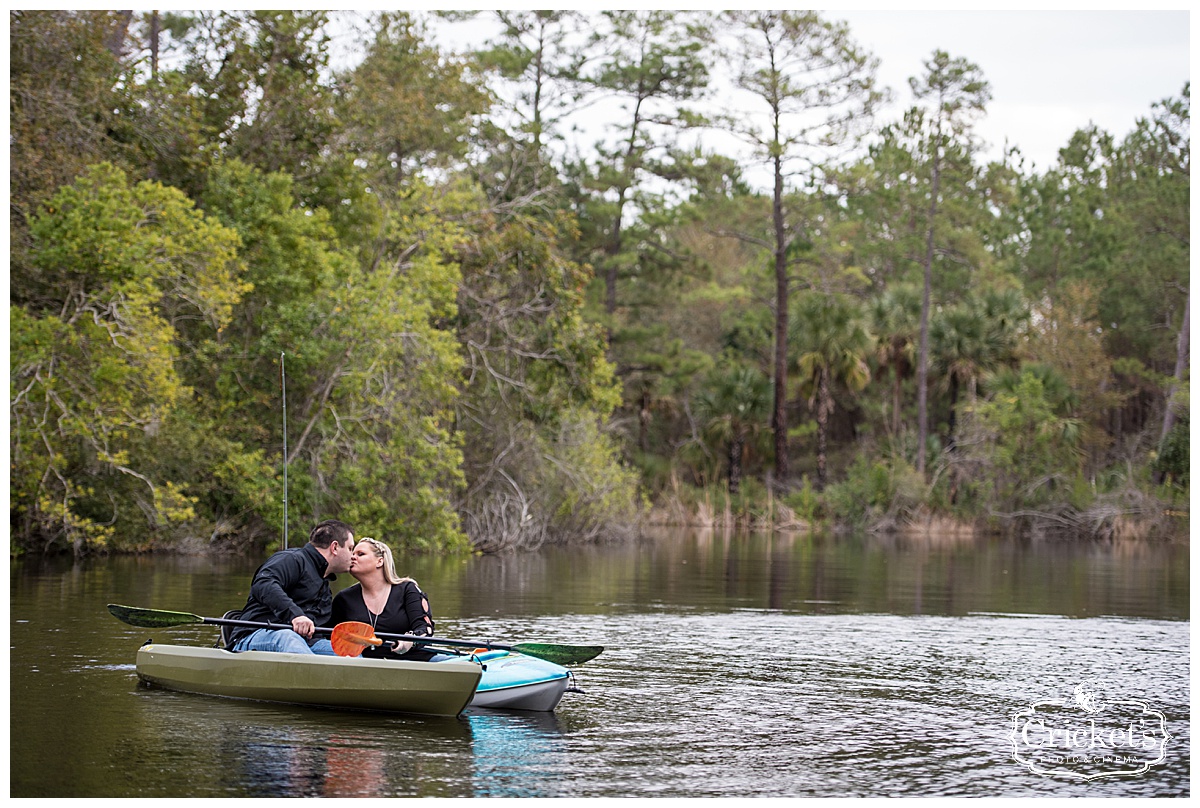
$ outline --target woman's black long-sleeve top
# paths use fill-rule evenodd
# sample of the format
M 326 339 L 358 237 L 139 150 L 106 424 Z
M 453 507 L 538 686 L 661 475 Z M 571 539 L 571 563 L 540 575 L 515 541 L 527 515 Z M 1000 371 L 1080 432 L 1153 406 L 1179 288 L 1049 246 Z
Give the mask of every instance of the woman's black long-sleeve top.
M 363 598 L 361 584 L 355 584 L 340 592 L 333 598 L 332 613 L 328 626 L 335 626 L 340 622 L 355 621 L 372 625 L 376 632 L 425 636 L 432 636 L 434 627 L 427 598 L 414 581 L 406 581 L 392 586 L 387 602 L 382 613 L 376 616 L 369 611 Z M 363 657 L 385 658 L 424 661 L 435 654 L 416 645 L 402 656 L 390 651 L 390 644 L 386 642 L 383 646 L 365 648 Z

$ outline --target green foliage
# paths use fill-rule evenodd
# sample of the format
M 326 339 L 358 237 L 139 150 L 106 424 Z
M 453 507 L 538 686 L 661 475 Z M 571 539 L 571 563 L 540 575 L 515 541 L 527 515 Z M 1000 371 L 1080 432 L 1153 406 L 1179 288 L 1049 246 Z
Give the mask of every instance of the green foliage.
M 873 346 L 873 339 L 867 330 L 861 307 L 847 297 L 810 294 L 799 299 L 794 320 L 794 337 L 792 341 L 798 356 L 800 391 L 808 396 L 812 408 L 816 411 L 818 446 L 817 451 L 818 485 L 824 487 L 827 481 L 828 425 L 834 409 L 835 389 L 840 387 L 854 393 L 862 390 L 870 382 L 870 370 L 866 360 Z
M 862 390 L 870 380 L 870 371 L 865 359 L 872 345 L 860 306 L 846 296 L 829 296 L 813 294 L 799 298 L 794 319 L 794 345 L 798 357 L 799 383 L 801 395 L 816 396 L 821 394 L 821 385 L 843 384 L 852 391 Z
M 1052 412 L 1057 416 L 1071 416 L 1078 407 L 1078 395 L 1074 389 L 1069 386 L 1065 378 L 1050 365 L 1039 363 L 1025 364 L 1019 369 L 1006 369 L 996 374 L 991 380 L 990 385 L 996 393 L 1017 396 L 1027 376 L 1036 377 L 1042 388 L 1042 393 Z
M 774 120 L 775 130 L 760 130 L 751 117 L 727 120 L 732 129 L 755 144 L 758 158 L 771 161 L 778 157 L 790 161 L 803 157 L 803 147 L 846 143 L 860 132 L 858 125 L 883 97 L 873 83 L 878 60 L 858 46 L 845 23 L 829 22 L 813 11 L 727 11 L 726 19 L 737 41 L 733 55 L 736 85 L 782 117 Z
M 467 492 L 458 504 L 473 542 L 496 549 L 553 541 L 584 540 L 627 530 L 638 509 L 635 475 L 621 464 L 617 443 L 601 426 L 620 402 L 620 390 L 606 357 L 601 331 L 583 318 L 584 290 L 591 273 L 565 256 L 562 242 L 573 233 L 566 217 L 547 222 L 523 214 L 503 219 L 486 218 L 476 240 L 462 250 L 464 278 L 458 294 L 457 336 L 466 360 L 464 391 L 457 403 L 457 421 L 463 440 Z
M 1153 463 L 1154 471 L 1174 484 L 1186 489 L 1190 482 L 1190 436 L 1189 417 L 1185 412 L 1175 424 L 1165 438 Z
M 801 518 L 888 526 L 917 508 L 967 517 L 1131 508 L 1149 514 L 1148 497 L 1181 500 L 1188 485 L 1185 313 L 1189 304 L 1190 87 L 1154 105 L 1123 139 L 1092 127 L 1076 132 L 1047 171 L 1026 171 L 1017 149 L 985 165 L 971 131 L 991 95 L 980 69 L 936 50 L 913 85 L 917 104 L 898 119 L 863 127 L 880 100 L 874 59 L 854 43 L 847 27 L 807 11 L 498 11 L 504 31 L 483 50 L 464 54 L 432 41 L 420 12 L 372 13 L 356 64 L 330 62 L 336 11 L 11 11 L 10 484 L 13 552 L 272 545 L 283 531 L 283 471 L 288 470 L 291 533 L 331 515 L 412 550 L 523 547 L 630 533 L 643 508 L 635 462 L 649 490 L 741 524 L 775 524 L 776 490 Z M 760 113 L 709 120 L 752 148 L 736 158 L 690 141 L 694 109 L 723 71 Z M 558 149 L 575 113 L 605 95 L 617 98 L 602 144 Z M 852 164 L 838 163 L 867 128 L 881 135 Z M 281 356 L 287 368 L 287 453 L 283 441 Z M 789 471 L 788 453 L 815 443 L 814 454 Z M 747 169 L 756 164 L 773 175 L 759 187 Z
M 989 400 L 980 402 L 968 410 L 969 417 L 960 446 L 962 467 L 970 470 L 966 474 L 977 486 L 989 514 L 1002 515 L 1050 503 L 1060 496 L 1059 490 L 1069 490 L 1070 483 L 1080 472 L 1079 421 L 1056 414 L 1039 374 L 1025 369 L 1012 392 L 999 391 Z
M 332 110 L 332 92 L 325 78 L 329 64 L 328 11 L 263 10 L 259 11 L 205 11 L 190 19 L 174 18 L 182 36 L 183 63 L 178 76 L 191 95 L 204 100 L 202 116 L 205 128 L 223 144 L 225 155 L 241 159 L 268 171 L 282 171 L 303 176 L 329 142 L 338 124 Z
M 16 257 L 25 243 L 22 230 L 39 205 L 92 164 L 108 161 L 127 167 L 138 164 L 137 150 L 114 135 L 126 128 L 123 121 L 135 118 L 137 105 L 129 92 L 131 72 L 105 45 L 125 22 L 118 11 L 12 10 L 9 17 L 10 91 L 9 137 L 10 187 Z M 14 272 L 12 291 L 20 295 L 21 276 Z
M 682 344 L 657 317 L 658 301 L 683 292 L 691 266 L 670 235 L 681 218 L 664 197 L 663 179 L 677 179 L 685 170 L 672 147 L 683 131 L 698 121 L 687 106 L 705 96 L 708 88 L 707 48 L 711 41 L 704 14 L 666 10 L 600 11 L 595 28 L 587 33 L 588 62 L 573 65 L 561 75 L 589 101 L 612 96 L 619 104 L 593 154 L 567 165 L 566 200 L 577 214 L 579 233 L 573 256 L 595 268 L 586 317 L 604 327 L 608 341 L 608 355 L 624 393 L 619 420 L 630 424 L 628 443 L 646 451 L 662 425 L 662 416 L 686 406 L 687 392 L 709 363 Z
M 727 364 L 713 372 L 702 391 L 696 397 L 695 410 L 705 436 L 720 446 L 728 458 L 728 483 L 730 494 L 737 494 L 742 477 L 744 457 L 747 448 L 753 449 L 755 438 L 764 431 L 771 400 L 771 381 L 756 368 Z
M 559 126 L 563 118 L 580 103 L 582 68 L 590 55 L 588 48 L 577 41 L 585 21 L 581 13 L 569 10 L 496 10 L 494 14 L 503 27 L 502 33 L 488 47 L 473 54 L 482 67 L 495 72 L 508 92 L 500 95 L 511 99 L 508 105 L 517 117 L 516 131 L 509 148 L 493 148 L 489 162 L 493 165 L 496 196 L 511 199 L 532 191 L 537 192 L 547 187 L 546 178 L 549 161 L 544 149 L 549 142 L 561 136 Z
M 1118 373 L 1142 379 L 1151 385 L 1167 383 L 1165 378 L 1156 379 L 1140 362 L 1110 358 L 1103 349 L 1103 330 L 1094 319 L 1096 296 L 1088 283 L 1067 282 L 1059 285 L 1055 299 L 1038 307 L 1030 348 L 1045 367 L 1044 383 L 1048 396 L 1057 400 L 1056 413 L 1080 418 L 1083 447 L 1088 456 L 1087 472 L 1094 475 L 1106 465 L 1105 454 L 1114 441 L 1108 430 L 1112 411 L 1122 407 L 1129 396 L 1129 391 L 1118 389 Z
M 916 354 L 920 331 L 921 291 L 911 284 L 895 285 L 871 301 L 869 308 L 870 327 L 875 339 L 874 357 L 881 371 L 886 369 L 890 374 L 892 384 L 890 430 L 893 437 L 900 433 L 903 408 L 903 381 L 912 374 L 916 366 Z
M 341 124 L 341 145 L 364 164 L 371 184 L 379 195 L 386 198 L 403 189 L 404 179 L 426 168 L 451 165 L 461 160 L 469 150 L 471 133 L 490 106 L 488 95 L 463 59 L 451 58 L 428 42 L 422 25 L 411 13 L 383 12 L 373 20 L 373 37 L 361 62 L 344 75 L 336 105 Z
M 494 455 L 487 467 L 471 469 L 475 475 L 462 508 L 467 530 L 476 546 L 491 551 L 535 548 L 543 543 L 583 542 L 630 536 L 643 508 L 636 471 L 621 462 L 619 444 L 603 431 L 595 416 L 585 409 L 567 409 L 551 424 L 536 425 L 526 420 L 499 424 L 503 432 L 479 436 Z M 477 454 L 478 446 L 468 450 Z
M 761 480 L 748 477 L 735 493 L 725 484 L 698 486 L 676 484 L 664 497 L 669 507 L 687 515 L 689 523 L 710 525 L 727 528 L 769 529 L 775 527 L 785 516 L 791 520 L 793 513 L 780 513 L 778 505 L 787 506 L 787 502 L 776 499 Z
M 469 195 L 439 195 L 415 182 L 403 213 L 389 220 L 389 241 L 409 246 L 406 265 L 391 272 L 370 271 L 343 251 L 325 214 L 301 208 L 286 174 L 265 175 L 237 162 L 217 167 L 207 190 L 207 203 L 241 231 L 248 263 L 254 266 L 255 292 L 241 309 L 225 349 L 242 360 L 220 364 L 221 375 L 212 380 L 231 440 L 249 446 L 281 447 L 276 390 L 280 352 L 284 353 L 288 379 L 291 501 L 312 520 L 323 514 L 338 514 L 362 531 L 384 536 L 396 546 L 420 549 L 462 546 L 461 528 L 449 502 L 462 480 L 460 443 L 450 428 L 457 391 L 454 381 L 462 366 L 456 339 L 442 324 L 455 316 L 460 270 L 444 257 L 459 241 L 461 230 L 446 221 L 455 204 L 471 204 Z M 238 393 L 248 385 L 256 395 Z
M 204 340 L 214 340 L 231 319 L 234 307 L 251 287 L 243 281 L 236 233 L 197 211 L 182 193 L 151 182 L 131 184 L 120 170 L 102 163 L 54 196 L 31 222 L 32 262 L 40 274 L 27 286 L 36 305 L 10 308 L 12 494 L 19 524 L 15 534 L 46 547 L 66 545 L 79 554 L 107 546 L 116 537 L 126 546 L 142 544 L 159 530 L 192 517 L 187 474 L 173 479 L 158 475 L 155 438 L 190 394 L 176 364 Z
M 772 173 L 771 212 L 739 235 L 770 250 L 774 313 L 772 374 L 774 399 L 771 427 L 774 433 L 776 478 L 785 479 L 789 476 L 788 414 L 789 330 L 791 276 L 795 266 L 811 262 L 810 253 L 817 253 L 816 270 L 806 268 L 812 285 L 830 293 L 829 274 L 840 284 L 847 277 L 863 279 L 856 266 L 846 264 L 845 222 L 838 221 L 841 210 L 822 208 L 823 196 L 815 192 L 824 184 L 823 160 L 813 165 L 809 154 L 856 145 L 883 94 L 874 85 L 878 61 L 854 42 L 845 24 L 829 22 L 813 11 L 725 11 L 722 20 L 731 24 L 733 85 L 749 94 L 748 114 L 729 113 L 721 116 L 726 128 L 751 146 L 753 159 L 769 165 Z M 813 250 L 823 229 L 836 233 L 822 250 Z M 797 161 L 802 161 L 800 188 L 788 186 Z M 819 453 L 821 484 L 825 482 L 823 446 Z M 824 212 L 830 212 L 833 222 L 825 221 Z
M 824 493 L 824 500 L 831 517 L 839 522 L 860 527 L 875 526 L 887 520 L 894 522 L 914 512 L 919 505 L 928 500 L 928 489 L 921 474 L 905 461 L 894 459 L 871 460 L 860 456 L 851 465 L 844 480 L 828 487 Z
M 1188 231 L 1190 182 L 1190 86 L 1185 85 L 1181 96 L 1155 104 L 1151 116 L 1141 119 L 1123 143 L 1093 127 L 1076 133 L 1051 170 L 1024 183 L 1025 205 L 1031 226 L 1025 272 L 1031 294 L 1038 296 L 1059 290 L 1071 281 L 1094 289 L 1093 309 L 1087 316 L 1098 324 L 1109 359 L 1136 358 L 1143 366 L 1167 374 L 1174 365 L 1176 343 L 1187 298 L 1189 263 Z M 1128 427 L 1139 428 L 1144 425 L 1136 421 Z M 1147 327 L 1151 323 L 1169 327 Z
M 568 411 L 560 420 L 561 425 L 556 434 L 538 439 L 537 451 L 550 461 L 541 466 L 537 481 L 551 507 L 550 532 L 561 540 L 568 537 L 573 540 L 628 535 L 629 528 L 636 523 L 642 506 L 635 472 L 620 463 L 620 448 L 611 437 L 603 434 L 592 414 Z
M 1000 369 L 1014 367 L 1019 360 L 1018 346 L 1030 314 L 1017 293 L 1007 291 L 985 290 L 982 294 L 972 295 L 959 304 L 945 308 L 930 322 L 931 369 L 951 393 L 951 406 L 957 405 L 959 391 L 966 389 L 974 392 L 985 376 Z
M 810 479 L 805 475 L 800 489 L 790 492 L 783 497 L 784 504 L 793 510 L 798 518 L 811 525 L 816 524 L 826 518 L 825 498 L 815 490 Z

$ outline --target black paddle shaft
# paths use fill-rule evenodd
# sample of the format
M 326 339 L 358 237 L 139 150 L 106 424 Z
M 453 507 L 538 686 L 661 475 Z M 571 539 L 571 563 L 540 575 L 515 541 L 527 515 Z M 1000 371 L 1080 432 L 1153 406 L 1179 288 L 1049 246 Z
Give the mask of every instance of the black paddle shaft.
M 404 634 L 381 633 L 377 635 L 380 639 L 405 641 L 424 646 L 432 645 L 458 647 L 471 649 L 482 648 L 503 650 L 532 656 L 561 665 L 577 664 L 591 660 L 604 651 L 603 646 L 579 646 L 544 643 L 526 643 L 507 645 L 475 640 L 452 640 L 431 636 L 420 636 Z M 231 618 L 209 618 L 189 613 L 124 606 L 117 604 L 108 604 L 108 609 L 113 616 L 122 621 L 141 628 L 172 628 L 198 624 L 245 627 L 274 630 L 290 630 L 292 625 L 242 620 Z M 316 633 L 331 633 L 333 628 L 315 627 Z
M 384 640 L 397 640 L 411 642 L 415 644 L 430 644 L 445 645 L 469 648 L 485 647 L 490 649 L 507 650 L 514 650 L 513 646 L 484 642 L 464 641 L 381 632 L 376 632 L 375 636 Z M 233 626 L 275 630 L 294 630 L 291 625 L 223 618 L 215 618 L 201 617 L 200 619 L 204 624 Z M 322 634 L 332 634 L 333 628 L 316 626 L 314 632 Z

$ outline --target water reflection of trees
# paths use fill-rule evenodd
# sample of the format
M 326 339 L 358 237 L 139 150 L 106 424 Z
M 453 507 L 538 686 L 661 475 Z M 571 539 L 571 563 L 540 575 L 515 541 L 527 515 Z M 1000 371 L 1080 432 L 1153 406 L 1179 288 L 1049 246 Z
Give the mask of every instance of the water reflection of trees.
M 1144 542 L 1060 542 L 1001 537 L 974 537 L 960 533 L 855 535 L 743 533 L 695 530 L 664 537 L 645 560 L 647 586 L 661 601 L 682 601 L 701 608 L 757 608 L 811 613 L 844 612 L 959 615 L 975 612 L 1063 614 L 1074 616 L 1113 614 L 1184 619 L 1188 618 L 1188 547 Z

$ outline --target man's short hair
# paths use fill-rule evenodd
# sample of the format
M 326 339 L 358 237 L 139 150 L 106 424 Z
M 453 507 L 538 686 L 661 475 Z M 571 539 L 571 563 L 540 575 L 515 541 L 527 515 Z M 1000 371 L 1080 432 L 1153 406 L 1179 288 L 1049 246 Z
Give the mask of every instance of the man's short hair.
M 349 525 L 339 520 L 331 519 L 319 523 L 310 531 L 309 540 L 314 546 L 323 549 L 327 548 L 335 541 L 343 545 L 353 538 L 353 530 Z

